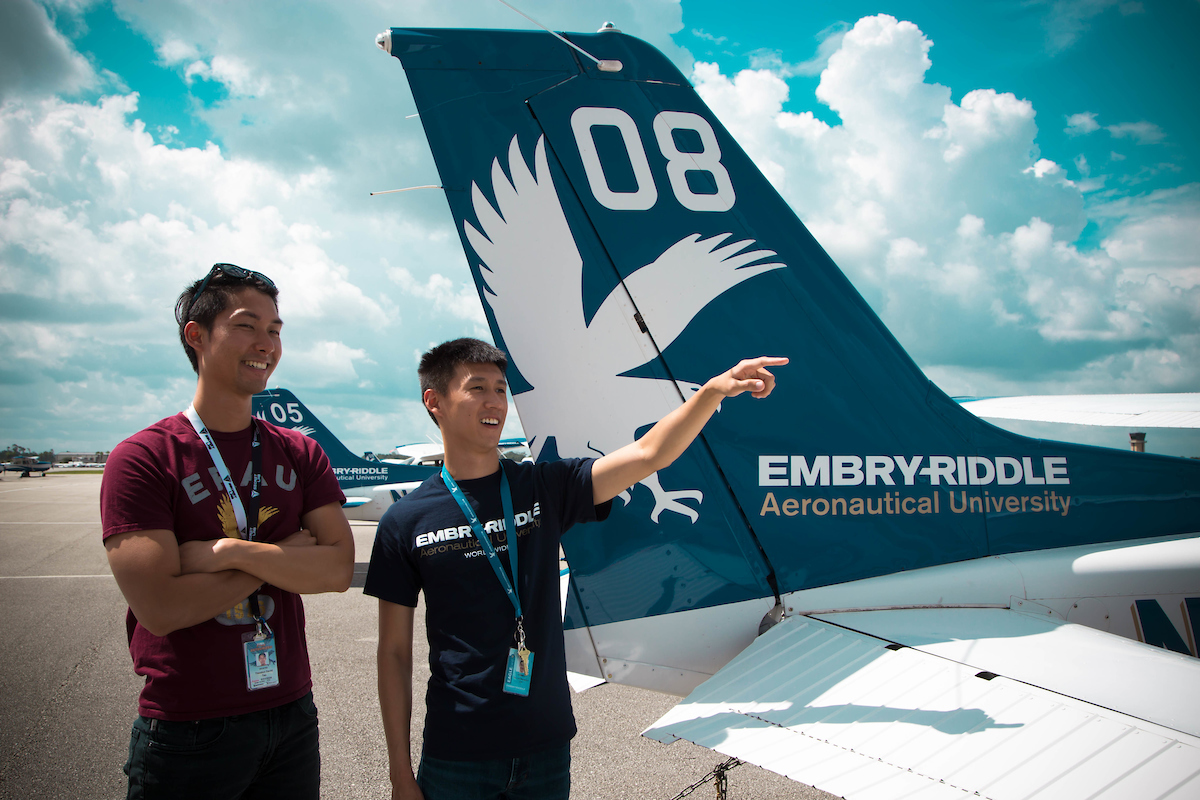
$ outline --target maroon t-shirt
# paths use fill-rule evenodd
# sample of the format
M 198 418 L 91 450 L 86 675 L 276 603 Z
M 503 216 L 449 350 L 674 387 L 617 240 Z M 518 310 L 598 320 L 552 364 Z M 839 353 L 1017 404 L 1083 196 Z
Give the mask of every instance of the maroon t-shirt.
M 147 678 L 138 703 L 140 715 L 169 720 L 192 720 L 239 714 L 275 707 L 303 696 L 311 687 L 303 605 L 300 596 L 266 584 L 259 591 L 260 607 L 275 634 L 280 682 L 277 687 L 248 691 L 241 637 L 254 625 L 246 601 L 213 619 L 159 638 L 142 627 L 129 609 L 126 620 L 129 645 L 135 672 Z M 115 448 L 106 463 L 101 491 L 102 537 L 139 530 L 169 530 L 180 543 L 238 535 L 234 512 L 209 453 L 184 414 L 173 415 L 130 437 Z M 263 482 L 256 540 L 267 542 L 283 539 L 301 529 L 301 516 L 314 509 L 345 500 L 325 454 L 315 442 L 295 431 L 278 428 L 259 419 Z M 248 498 L 250 481 L 253 426 L 236 433 L 210 432 L 243 498 Z

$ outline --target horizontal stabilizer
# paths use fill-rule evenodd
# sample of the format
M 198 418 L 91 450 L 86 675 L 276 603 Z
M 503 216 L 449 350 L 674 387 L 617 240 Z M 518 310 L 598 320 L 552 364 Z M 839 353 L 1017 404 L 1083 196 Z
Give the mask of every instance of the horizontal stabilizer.
M 810 617 L 784 618 L 643 734 L 665 743 L 683 738 L 849 799 L 987 797 L 995 800 L 1097 798 L 1189 798 L 1200 794 L 1200 738 L 999 674 L 977 663 L 968 664 Z M 1143 659 L 1135 679 L 1094 651 L 1087 653 L 1087 667 L 1115 688 L 1182 698 L 1195 692 L 1200 665 L 1193 665 L 1183 684 L 1177 684 L 1179 659 L 1141 645 Z M 1037 656 L 1044 671 L 1084 659 L 1048 638 Z M 988 649 L 957 641 L 956 655 L 994 657 L 1002 645 L 997 637 Z M 1121 651 L 1130 643 L 1108 636 Z M 986 610 L 1021 617 L 1018 611 Z M 910 616 L 907 635 L 916 635 Z M 933 623 L 944 610 L 931 610 Z
M 961 406 L 981 418 L 1005 419 L 1120 427 L 1136 430 L 1148 428 L 1200 428 L 1200 393 L 1163 393 L 1157 394 L 1051 395 L 988 398 L 962 401 Z

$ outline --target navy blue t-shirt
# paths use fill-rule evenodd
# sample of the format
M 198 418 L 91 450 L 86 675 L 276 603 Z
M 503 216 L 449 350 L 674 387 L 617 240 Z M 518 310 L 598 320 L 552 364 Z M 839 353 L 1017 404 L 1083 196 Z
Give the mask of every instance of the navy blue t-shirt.
M 605 518 L 612 504 L 593 505 L 590 458 L 536 464 L 501 461 L 509 479 L 518 538 L 519 594 L 523 610 L 527 649 L 535 653 L 529 697 L 506 694 L 502 689 L 509 648 L 515 646 L 515 611 L 462 512 L 437 474 L 391 506 L 379 522 L 364 593 L 400 605 L 416 607 L 419 591 L 424 591 L 431 674 L 426 696 L 425 751 L 433 757 L 449 760 L 484 760 L 519 757 L 564 744 L 576 733 L 567 680 L 560 610 L 559 539 L 573 524 Z M 506 573 L 511 577 L 498 471 L 484 478 L 457 482 L 492 540 Z

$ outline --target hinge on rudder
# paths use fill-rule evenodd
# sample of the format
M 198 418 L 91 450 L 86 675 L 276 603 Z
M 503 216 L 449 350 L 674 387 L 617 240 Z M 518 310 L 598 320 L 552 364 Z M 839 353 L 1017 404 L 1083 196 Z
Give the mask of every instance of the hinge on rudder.
M 648 334 L 648 329 L 640 312 L 635 312 L 634 318 L 638 325 L 641 332 Z

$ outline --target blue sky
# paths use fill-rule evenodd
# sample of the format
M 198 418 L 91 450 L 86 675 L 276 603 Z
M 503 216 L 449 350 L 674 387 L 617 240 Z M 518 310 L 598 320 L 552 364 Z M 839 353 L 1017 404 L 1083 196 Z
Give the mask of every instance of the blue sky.
M 1200 54 L 1191 45 L 1200 26 L 1200 2 L 1082 2 L 1078 3 L 1020 2 L 935 3 L 906 0 L 886 5 L 862 2 L 769 4 L 774 9 L 761 15 L 729 14 L 729 4 L 703 0 L 684 4 L 684 30 L 673 37 L 698 59 L 718 62 L 726 73 L 757 64 L 809 65 L 805 71 L 787 79 L 792 92 L 786 111 L 810 111 L 834 125 L 838 117 L 813 97 L 823 65 L 821 43 L 834 44 L 852 21 L 881 12 L 916 23 L 933 44 L 927 80 L 949 86 L 954 103 L 972 89 L 989 87 L 1030 101 L 1037 112 L 1039 147 L 1047 157 L 1063 159 L 1072 180 L 1086 180 L 1072 160 L 1081 153 L 1092 166 L 1110 163 L 1113 151 L 1131 161 L 1122 172 L 1121 181 L 1143 193 L 1194 182 L 1200 150 L 1200 112 L 1193 103 L 1179 102 L 1179 90 L 1200 68 Z M 1091 113 L 1099 126 L 1145 124 L 1154 128 L 1129 129 L 1123 137 L 1105 136 L 1087 137 L 1067 132 L 1069 116 Z M 1094 221 L 1083 242 L 1098 243 L 1100 225 Z M 782 25 L 763 25 L 763 18 L 780 19 Z
M 275 381 L 292 389 L 355 449 L 384 449 L 434 432 L 417 399 L 415 360 L 429 345 L 458 335 L 488 335 L 446 205 L 431 192 L 369 198 L 368 191 L 438 182 L 399 64 L 373 48 L 373 34 L 389 26 L 528 27 L 525 21 L 494 0 L 359 2 L 255 3 L 11 0 L 0 7 L 0 439 L 40 449 L 106 450 L 133 431 L 185 406 L 195 385 L 169 316 L 174 296 L 216 260 L 259 268 L 281 284 L 286 350 Z M 675 61 L 930 377 L 952 395 L 1200 391 L 1200 184 L 1196 160 L 1200 134 L 1191 76 L 1200 71 L 1188 34 L 1200 29 L 1200 2 L 1085 0 L 1047 2 L 719 3 L 714 0 L 528 0 L 521 8 L 559 30 L 594 30 L 605 20 L 656 45 Z M 1026 426 L 1035 435 L 1125 446 L 1122 429 Z M 1149 449 L 1200 456 L 1200 437 L 1150 431 Z

